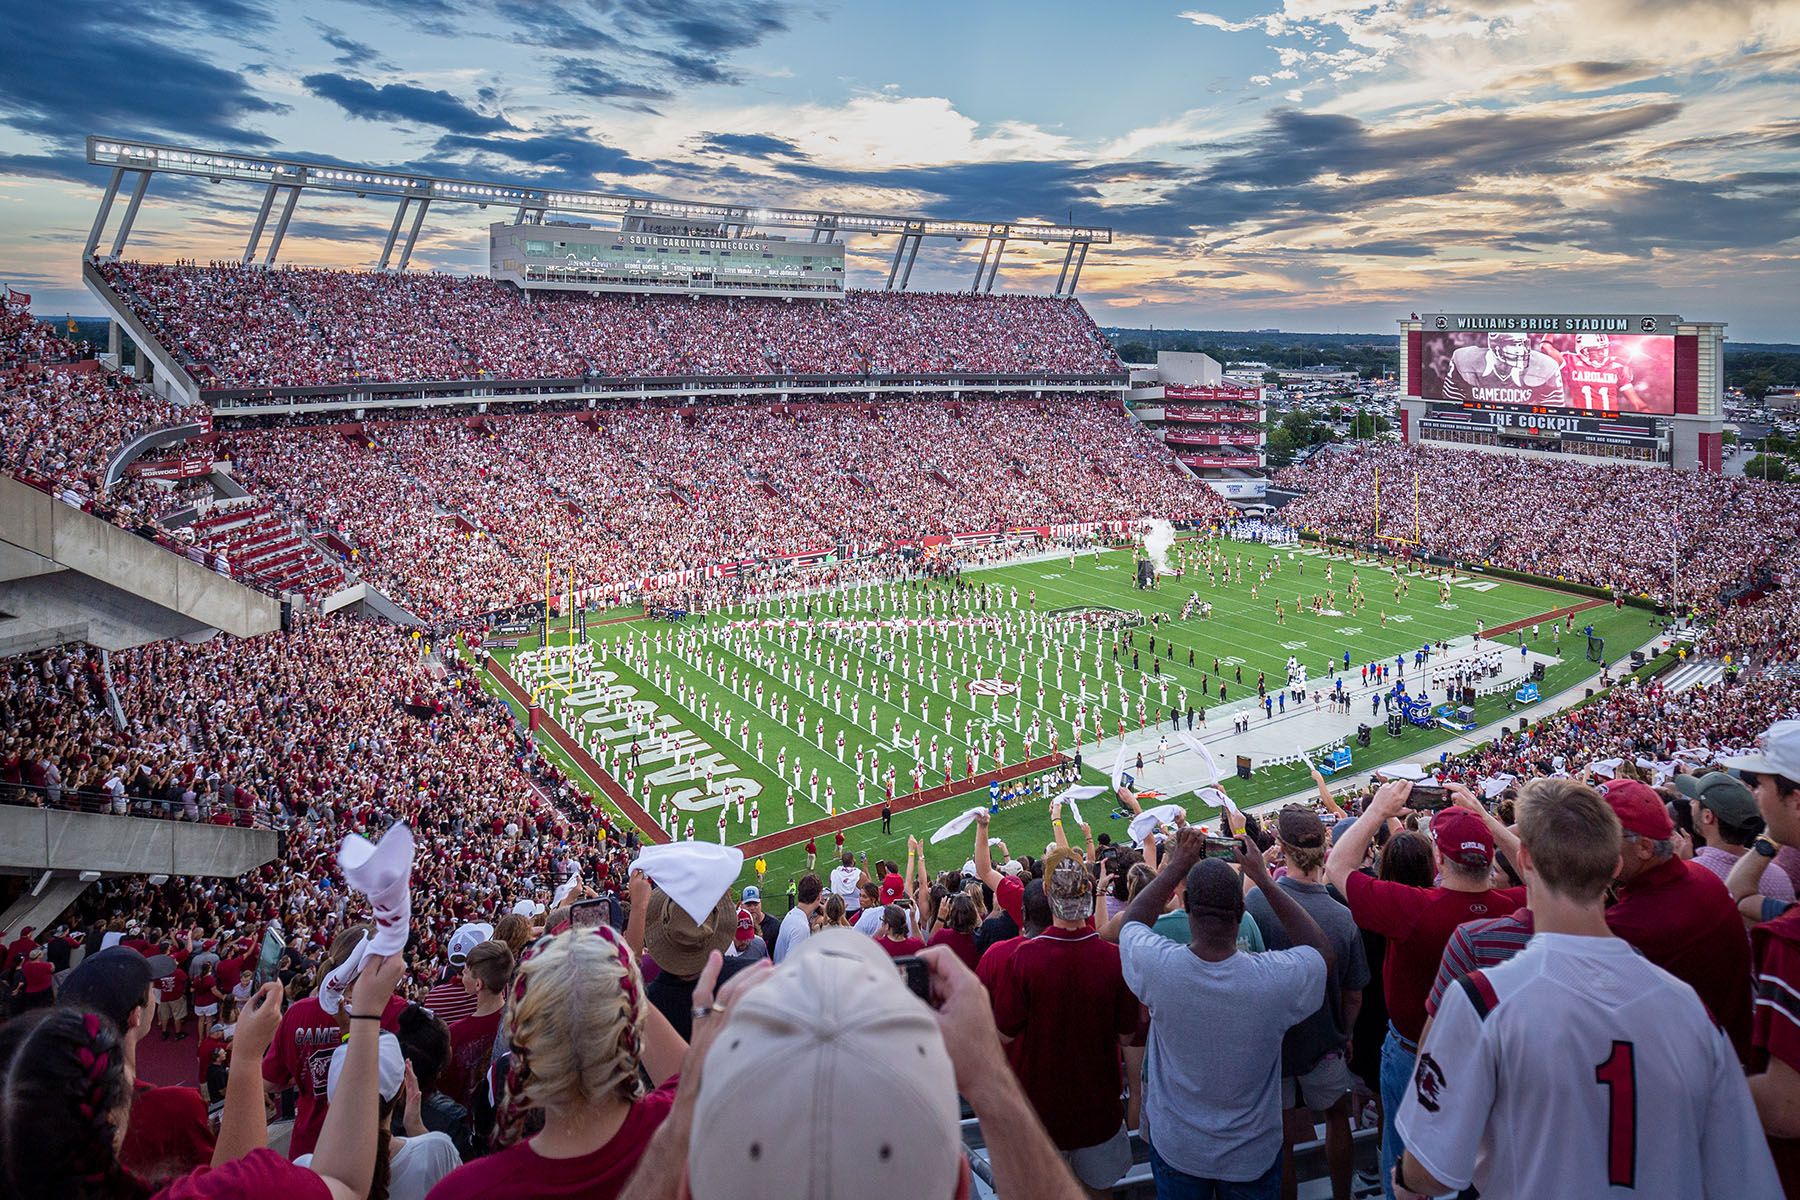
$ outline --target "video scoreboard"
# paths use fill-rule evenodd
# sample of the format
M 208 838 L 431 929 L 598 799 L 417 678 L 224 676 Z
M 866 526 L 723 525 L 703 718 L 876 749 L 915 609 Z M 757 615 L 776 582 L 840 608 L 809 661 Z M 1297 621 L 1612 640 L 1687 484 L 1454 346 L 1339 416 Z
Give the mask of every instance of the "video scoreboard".
M 679 232 L 645 229 L 601 229 L 585 225 L 499 223 L 490 226 L 490 274 L 530 290 L 665 292 L 713 295 L 779 295 L 842 298 L 845 286 L 844 245 L 840 242 L 791 241 L 770 235 L 730 236 L 708 226 Z
M 1401 433 L 1407 439 L 1452 442 L 1473 448 L 1525 450 L 1666 465 L 1686 470 L 1717 470 L 1720 451 L 1723 326 L 1660 313 L 1594 314 L 1541 312 L 1520 314 L 1428 313 L 1402 322 Z

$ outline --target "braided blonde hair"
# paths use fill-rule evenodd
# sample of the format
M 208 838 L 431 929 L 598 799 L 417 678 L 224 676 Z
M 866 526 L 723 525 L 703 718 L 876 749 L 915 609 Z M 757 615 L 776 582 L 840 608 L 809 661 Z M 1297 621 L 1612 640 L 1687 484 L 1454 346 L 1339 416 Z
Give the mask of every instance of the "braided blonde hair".
M 502 1142 L 516 1140 L 527 1112 L 595 1105 L 611 1100 L 636 1101 L 645 1093 L 640 1072 L 640 1047 L 645 1008 L 640 970 L 633 954 L 616 932 L 605 926 L 565 931 L 536 941 L 523 953 L 508 992 L 506 1023 L 512 1058 L 499 1125 Z

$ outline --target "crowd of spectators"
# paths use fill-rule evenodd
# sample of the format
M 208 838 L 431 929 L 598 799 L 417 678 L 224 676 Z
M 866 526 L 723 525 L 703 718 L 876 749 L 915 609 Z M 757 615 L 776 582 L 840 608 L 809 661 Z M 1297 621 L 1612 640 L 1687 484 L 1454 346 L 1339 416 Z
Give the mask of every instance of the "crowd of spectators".
M 6 931 L 10 1018 L 0 1029 L 6 1136 L 35 1150 L 0 1160 L 9 1196 L 232 1196 L 254 1189 L 389 1200 L 556 1196 L 742 1198 L 840 1195 L 851 1180 L 903 1195 L 968 1195 L 969 1144 L 999 1196 L 1102 1196 L 1133 1175 L 1135 1137 L 1159 1197 L 1293 1195 L 1292 1150 L 1323 1121 L 1333 1196 L 1353 1194 L 1353 1124 L 1381 1121 L 1381 1172 L 1359 1194 L 1599 1195 L 1637 1177 L 1684 1196 L 1800 1195 L 1800 1022 L 1779 997 L 1800 983 L 1799 917 L 1782 857 L 1800 836 L 1800 684 L 1722 682 L 1694 696 L 1615 693 L 1614 710 L 1444 771 L 1445 808 L 1422 804 L 1407 779 L 1320 799 L 1256 819 L 1229 809 L 1210 830 L 1181 819 L 1118 844 L 1051 804 L 1043 856 L 990 839 L 987 811 L 975 812 L 968 862 L 934 873 L 926 858 L 966 853 L 910 840 L 905 864 L 842 854 L 827 880 L 807 874 L 778 918 L 757 888 L 731 885 L 742 856 L 695 842 L 644 853 L 536 789 L 553 778 L 500 717 L 399 635 L 318 624 L 289 639 L 185 649 L 128 665 L 129 736 L 225 765 L 246 806 L 285 825 L 282 859 L 239 881 L 114 884 L 56 931 Z M 345 831 L 386 839 L 403 820 L 414 834 L 409 939 L 399 954 L 363 957 L 354 983 L 330 982 L 369 926 L 331 851 Z M 52 656 L 11 677 L 8 702 L 30 722 L 94 704 L 92 664 Z M 192 1089 L 127 1085 L 139 1043 L 193 1031 L 207 1091 L 225 1102 L 216 1131 Z M 284 1154 L 270 1150 L 264 1089 L 294 1108 Z M 887 1099 L 874 1109 L 818 1102 L 874 1085 Z M 1679 740 L 1687 757 L 1669 769 L 1632 758 Z M 236 728 L 280 739 L 280 755 L 237 742 Z M 272 922 L 287 935 L 276 960 L 257 961 Z M 980 1135 L 959 1128 L 958 1093 L 974 1112 Z M 374 696 L 372 667 L 396 695 Z
M 572 378 L 586 374 L 619 377 L 1008 373 L 1117 374 L 1120 362 L 1082 307 L 1074 299 L 934 293 L 849 292 L 842 300 L 792 300 L 559 292 L 528 295 L 503 282 L 471 276 L 184 264 L 167 264 L 101 263 L 102 274 L 154 333 L 211 386 L 242 388 L 315 386 L 372 382 Z
M 1278 473 L 1273 482 L 1304 494 L 1282 511 L 1288 524 L 1361 543 L 1377 534 L 1375 477 L 1382 479 L 1379 533 L 1410 539 L 1415 515 L 1413 480 L 1418 479 L 1417 518 L 1421 550 L 1472 564 L 1486 563 L 1654 598 L 1685 609 L 1702 607 L 1722 590 L 1745 580 L 1763 566 L 1791 559 L 1800 528 L 1800 488 L 1714 474 L 1591 465 L 1399 444 L 1371 445 L 1336 449 Z
M 1143 517 L 1208 520 L 1224 512 L 1212 490 L 1179 474 L 1166 450 L 1106 401 L 1076 397 L 1038 400 L 781 407 L 638 408 L 590 414 L 536 414 L 369 423 L 351 436 L 329 427 L 234 431 L 224 442 L 241 480 L 356 549 L 358 569 L 428 621 L 499 610 L 542 597 L 545 551 L 553 557 L 559 585 L 573 564 L 577 589 L 604 602 L 626 597 L 645 580 L 667 572 L 859 545 L 913 542 L 932 535 Z

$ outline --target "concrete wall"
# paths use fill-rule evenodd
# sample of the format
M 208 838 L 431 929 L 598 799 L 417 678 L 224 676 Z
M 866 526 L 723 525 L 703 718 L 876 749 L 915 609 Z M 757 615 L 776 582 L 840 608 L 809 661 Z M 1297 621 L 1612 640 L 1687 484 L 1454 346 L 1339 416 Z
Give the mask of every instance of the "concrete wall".
M 278 847 L 277 835 L 270 830 L 191 824 L 178 821 L 8 806 L 0 806 L 0 869 L 11 872 L 66 871 L 97 871 L 104 874 L 216 876 L 234 878 L 275 858 Z
M 1158 351 L 1157 356 L 1157 376 L 1163 385 L 1211 386 L 1221 383 L 1223 376 L 1222 365 L 1206 354 L 1194 352 Z
M 0 609 L 22 622 L 47 627 L 85 624 L 85 641 L 113 651 L 175 636 L 199 640 L 220 629 L 238 636 L 255 636 L 279 628 L 280 602 L 8 477 L 0 478 Z
M 105 309 L 114 326 L 130 339 L 137 351 L 140 378 L 147 378 L 157 394 L 178 403 L 199 404 L 199 387 L 191 375 L 149 331 L 138 318 L 127 301 L 116 294 L 91 261 L 83 261 L 83 284 Z

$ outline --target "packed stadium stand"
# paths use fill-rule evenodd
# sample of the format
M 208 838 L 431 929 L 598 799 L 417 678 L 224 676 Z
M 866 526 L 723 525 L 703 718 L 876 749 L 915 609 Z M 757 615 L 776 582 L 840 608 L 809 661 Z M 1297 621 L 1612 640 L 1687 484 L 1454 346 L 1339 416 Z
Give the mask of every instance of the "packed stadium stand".
M 829 913 L 818 877 L 800 879 L 793 908 L 720 879 L 697 918 L 629 870 L 640 834 L 594 805 L 450 645 L 482 615 L 543 599 L 546 544 L 599 604 L 650 598 L 665 572 L 935 537 L 1158 516 L 1208 526 L 1229 513 L 1111 398 L 1093 394 L 488 414 L 421 409 L 389 419 L 306 425 L 271 419 L 203 434 L 242 497 L 201 481 L 107 480 L 109 464 L 134 437 L 190 416 L 10 310 L 0 328 L 0 446 L 6 470 L 61 499 L 275 591 L 316 598 L 360 578 L 409 607 L 427 630 L 298 610 L 290 628 L 263 637 L 161 642 L 110 655 L 70 646 L 0 662 L 0 803 L 282 831 L 277 860 L 236 880 L 104 879 L 52 929 L 0 929 L 5 1137 L 75 1150 L 26 1166 L 5 1158 L 9 1194 L 145 1199 L 173 1179 L 191 1196 L 304 1191 L 267 1143 L 262 1083 L 294 1124 L 281 1145 L 323 1174 L 362 1154 L 351 1197 L 401 1181 L 435 1200 L 533 1193 L 549 1161 L 514 1143 L 528 1128 L 626 1131 L 563 1162 L 559 1194 L 618 1196 L 635 1166 L 709 1165 L 713 1137 L 688 1160 L 645 1153 L 658 1126 L 685 1132 L 681 1087 L 719 1088 L 720 1058 L 697 1059 L 758 992 L 701 982 L 707 945 L 730 944 L 729 972 L 784 959 L 757 990 L 810 1018 L 751 1027 L 757 1053 L 796 1042 L 779 1072 L 824 1072 L 806 1030 L 885 1031 L 863 1007 L 833 1026 L 820 996 L 862 996 L 857 954 L 796 950 Z M 1426 985 L 1445 950 L 1392 914 L 1469 892 L 1500 914 L 1525 900 L 1509 825 L 1552 794 L 1587 813 L 1603 866 L 1643 851 L 1645 875 L 1620 881 L 1618 914 L 1639 913 L 1671 872 L 1727 919 L 1700 929 L 1692 904 L 1616 932 L 1684 985 L 1650 1006 L 1729 1070 L 1709 1077 L 1741 1145 L 1705 1159 L 1721 1194 L 1772 1195 L 1773 1168 L 1730 1042 L 1709 1021 L 1751 1029 L 1751 941 L 1731 902 L 1783 921 L 1800 881 L 1800 782 L 1764 763 L 1723 826 L 1675 789 L 1683 777 L 1782 746 L 1779 722 L 1800 715 L 1800 489 L 1710 476 L 1519 461 L 1435 448 L 1346 447 L 1283 473 L 1289 524 L 1366 549 L 1379 532 L 1411 528 L 1411 488 L 1375 521 L 1372 475 L 1420 482 L 1419 543 L 1384 550 L 1525 571 L 1653 599 L 1698 618 L 1695 650 L 1733 669 L 1688 689 L 1634 678 L 1446 761 L 1463 856 L 1450 863 L 1395 787 L 1319 785 L 1322 806 L 1253 816 L 1246 834 L 1289 878 L 1278 883 L 1203 861 L 1191 832 L 1137 849 L 1122 834 L 1048 857 L 988 845 L 984 818 L 957 841 L 940 894 L 870 863 L 883 954 L 924 954 L 938 1016 L 898 1008 L 894 1035 L 860 1042 L 842 1091 L 971 1176 L 961 1195 L 1080 1197 L 1066 1162 L 1129 1198 L 1156 1194 L 1177 1138 L 1136 1132 L 1143 1110 L 1258 1124 L 1253 1176 L 1278 1187 L 1284 1137 L 1275 1104 L 1287 1026 L 1320 1015 L 1342 1068 L 1323 1153 L 1348 1192 L 1350 1129 L 1392 1132 L 1420 1034 Z M 828 304 L 573 295 L 527 298 L 484 279 L 106 263 L 107 278 L 149 327 L 214 387 L 322 386 L 374 381 L 674 374 L 1116 372 L 1118 360 L 1074 301 L 861 292 Z M 355 981 L 342 1028 L 318 997 L 374 918 L 396 923 L 391 899 L 365 899 L 336 857 L 347 835 L 390 836 L 400 821 L 415 835 L 404 950 Z M 1192 1027 L 1183 906 L 1232 960 L 1244 922 L 1269 930 L 1269 986 L 1228 996 L 1219 1026 Z M 1363 1020 L 1328 997 L 1319 926 L 1289 910 L 1336 905 L 1333 970 L 1360 972 Z M 1142 1067 L 1189 1047 L 1197 1088 L 1220 1063 L 1245 1072 L 1232 1094 L 1197 1098 Z M 560 931 L 566 900 L 614 892 L 631 902 L 626 927 Z M 894 578 L 891 556 L 810 567 L 802 583 Z M 96 1018 L 93 965 L 134 973 L 120 1017 Z M 1756 943 L 1764 990 L 1800 987 L 1800 973 L 1764 931 Z M 1757 1053 L 1800 1045 L 1800 1021 L 1760 1005 Z M 884 1109 L 915 1069 L 939 1104 L 915 1121 Z M 228 1102 L 217 1131 L 197 1097 L 128 1084 L 126 1067 Z M 697 583 L 709 599 L 743 599 L 755 576 Z M 361 1126 L 332 1120 L 393 1074 Z M 129 1111 L 132 1135 L 161 1139 L 114 1150 L 112 1113 Z M 1768 872 L 1748 890 L 1719 881 L 1742 860 Z M 849 1101 L 817 1126 L 843 1137 L 860 1105 Z M 568 1062 L 570 1045 L 606 1048 L 605 1063 Z M 251 1004 L 261 956 L 269 1010 Z M 1165 906 L 1181 929 L 1153 945 Z M 402 1054 L 421 1095 L 403 1099 Z M 782 989 L 805 968 L 812 992 Z M 390 1159 L 389 1117 L 406 1133 Z
M 1078 301 L 1040 297 L 851 291 L 843 300 L 808 302 L 554 292 L 530 295 L 488 278 L 284 268 L 271 271 L 227 265 L 173 266 L 108 262 L 101 272 L 151 330 L 211 388 L 301 387 L 374 382 L 563 378 L 591 375 L 628 377 L 1006 373 L 1118 374 L 1123 368 Z

